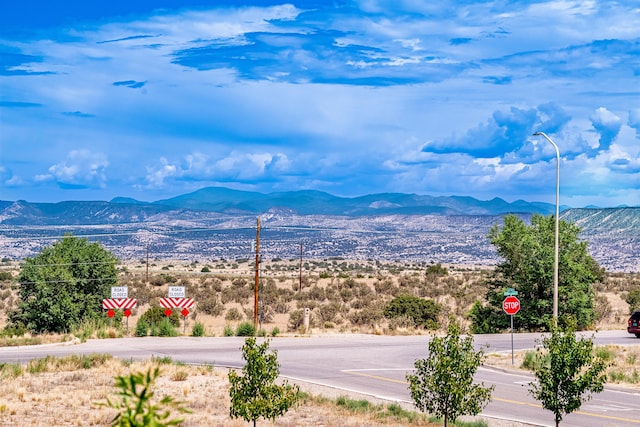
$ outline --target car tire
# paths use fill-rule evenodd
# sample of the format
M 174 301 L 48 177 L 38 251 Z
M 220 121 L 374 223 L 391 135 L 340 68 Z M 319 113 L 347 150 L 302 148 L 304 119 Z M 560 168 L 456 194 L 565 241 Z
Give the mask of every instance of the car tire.
M 638 338 L 640 338 L 640 333 L 636 333 L 635 336 Z

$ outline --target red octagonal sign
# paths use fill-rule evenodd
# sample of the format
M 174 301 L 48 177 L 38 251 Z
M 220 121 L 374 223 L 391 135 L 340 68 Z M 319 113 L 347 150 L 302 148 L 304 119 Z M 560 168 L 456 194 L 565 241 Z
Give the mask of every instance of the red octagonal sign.
M 504 299 L 503 304 L 503 309 L 507 314 L 511 315 L 515 315 L 520 309 L 520 302 L 518 298 L 514 296 L 509 296 Z

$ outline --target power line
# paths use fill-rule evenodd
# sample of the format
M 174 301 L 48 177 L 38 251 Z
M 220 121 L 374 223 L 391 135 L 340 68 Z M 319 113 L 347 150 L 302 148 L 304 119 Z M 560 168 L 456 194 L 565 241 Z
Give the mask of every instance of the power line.
M 62 263 L 32 264 L 28 264 L 25 262 L 23 266 L 25 267 L 29 267 L 36 266 L 34 267 L 53 266 L 65 266 L 86 265 L 112 264 L 110 263 L 112 262 L 104 261 L 97 261 L 93 262 L 78 262 Z

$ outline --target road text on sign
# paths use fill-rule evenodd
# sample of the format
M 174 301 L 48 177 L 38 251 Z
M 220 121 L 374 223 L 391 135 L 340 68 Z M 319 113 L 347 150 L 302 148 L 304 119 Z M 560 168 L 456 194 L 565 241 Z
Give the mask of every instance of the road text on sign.
M 111 298 L 114 299 L 119 299 L 128 298 L 128 288 L 125 286 L 121 286 L 117 287 L 111 287 Z
M 511 315 L 515 315 L 520 309 L 520 302 L 518 298 L 514 296 L 509 296 L 504 299 L 503 304 L 503 309 L 507 314 Z
M 168 293 L 168 297 L 171 298 L 183 298 L 186 296 L 185 287 L 181 286 L 169 286 Z

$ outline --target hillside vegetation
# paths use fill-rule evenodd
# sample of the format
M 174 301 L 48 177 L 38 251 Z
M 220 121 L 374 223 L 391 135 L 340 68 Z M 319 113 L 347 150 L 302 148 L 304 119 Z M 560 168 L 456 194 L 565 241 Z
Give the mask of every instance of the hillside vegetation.
M 260 276 L 261 325 L 265 334 L 292 333 L 352 333 L 405 334 L 426 333 L 425 324 L 417 326 L 411 315 L 390 316 L 385 310 L 394 298 L 409 295 L 432 301 L 438 308 L 436 321 L 426 327 L 438 330 L 451 315 L 464 325 L 469 326 L 467 314 L 475 301 L 482 300 L 486 292 L 485 280 L 492 271 L 487 268 L 419 263 L 385 262 L 354 262 L 336 258 L 316 261 L 307 261 L 275 259 L 261 263 Z M 115 318 L 129 329 L 123 327 L 117 334 L 134 334 L 137 321 L 143 313 L 153 307 L 159 307 L 159 299 L 168 296 L 168 286 L 185 286 L 186 296 L 195 299 L 196 305 L 186 319 L 179 318 L 179 332 L 190 333 L 195 323 L 201 323 L 207 336 L 230 335 L 242 322 L 253 322 L 255 266 L 249 259 L 215 260 L 210 262 L 153 260 L 148 267 L 143 261 L 122 263 L 118 267 L 118 286 L 127 286 L 129 297 L 137 299 L 138 305 L 126 324 L 120 315 Z M 629 291 L 640 288 L 640 274 L 606 274 L 604 282 L 596 285 L 598 322 L 594 326 L 599 329 L 624 329 L 629 311 L 625 298 Z M 0 274 L 0 319 L 4 326 L 8 312 L 16 308 L 18 264 L 4 260 Z M 304 332 L 303 313 L 307 307 L 310 311 L 310 330 Z

